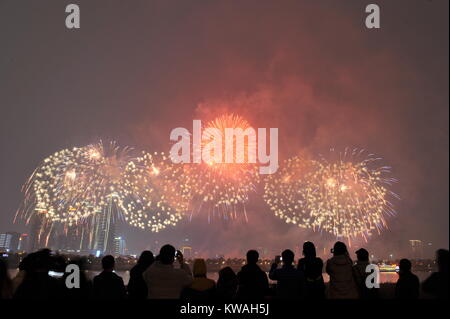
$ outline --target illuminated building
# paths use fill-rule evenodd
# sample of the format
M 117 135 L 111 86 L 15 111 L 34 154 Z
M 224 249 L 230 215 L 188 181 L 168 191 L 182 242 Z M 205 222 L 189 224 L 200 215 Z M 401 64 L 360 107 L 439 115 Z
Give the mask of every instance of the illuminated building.
M 109 197 L 109 205 L 96 213 L 94 217 L 94 241 L 93 250 L 101 254 L 115 254 L 115 243 L 114 243 L 116 228 L 115 218 L 116 208 L 113 202 L 115 195 L 111 194 Z
M 80 234 L 81 232 L 80 227 L 77 226 L 79 225 L 71 225 L 69 226 L 68 226 L 65 232 L 58 236 L 58 241 L 56 245 L 58 249 L 70 252 L 79 252 L 81 249 L 81 245 L 82 243 Z
M 19 239 L 18 250 L 21 251 L 26 251 L 29 246 L 29 235 L 26 233 L 24 233 L 20 235 Z
M 0 233 L 0 250 L 9 251 L 10 251 L 14 252 L 18 250 L 19 246 L 19 242 L 20 234 L 16 232 L 8 232 L 4 233 Z
M 125 239 L 124 238 L 119 236 L 114 238 L 114 249 L 115 247 L 114 255 L 118 256 L 125 255 L 126 247 Z

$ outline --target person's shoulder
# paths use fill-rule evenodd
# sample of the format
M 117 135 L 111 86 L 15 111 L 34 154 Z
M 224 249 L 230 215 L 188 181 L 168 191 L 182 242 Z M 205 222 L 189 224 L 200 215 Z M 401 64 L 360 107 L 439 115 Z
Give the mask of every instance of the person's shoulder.
M 213 285 L 215 289 L 216 283 L 213 279 L 207 278 L 209 282 L 211 282 Z
M 97 274 L 97 275 L 93 277 L 93 281 L 96 281 L 100 279 L 101 277 L 102 279 L 102 273 L 101 273 Z
M 101 274 L 97 275 L 92 279 L 92 281 L 93 285 L 97 285 L 101 284 L 102 280 L 102 277 L 99 275 Z
M 256 265 L 256 271 L 257 271 L 261 273 L 261 272 L 265 274 L 265 271 L 263 270 L 262 269 L 259 265 Z
M 137 272 L 141 271 L 140 270 L 140 266 L 141 265 L 137 264 L 131 268 L 129 272 L 130 272 L 130 276 L 137 274 Z
M 267 277 L 267 275 L 265 271 L 260 268 L 262 267 L 257 266 L 258 268 L 257 267 L 257 272 L 261 275 Z
M 115 279 L 116 280 L 118 280 L 123 281 L 122 277 L 117 274 L 118 273 L 112 272 L 111 275 L 111 277 Z
M 158 270 L 159 269 L 160 269 L 162 268 L 158 266 L 161 265 L 157 262 L 154 262 L 154 263 L 147 267 L 143 272 L 143 274 L 153 273 L 154 272 Z

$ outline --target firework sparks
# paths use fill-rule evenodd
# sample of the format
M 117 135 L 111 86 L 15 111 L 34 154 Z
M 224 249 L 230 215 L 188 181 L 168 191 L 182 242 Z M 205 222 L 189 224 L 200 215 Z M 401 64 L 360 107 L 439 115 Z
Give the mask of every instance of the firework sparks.
M 105 146 L 102 142 L 82 147 L 75 147 L 71 149 L 65 149 L 55 153 L 44 160 L 34 172 L 24 187 L 25 197 L 23 213 L 27 218 L 37 211 L 46 211 L 48 219 L 54 222 L 69 223 L 67 224 L 77 223 L 98 211 L 114 204 L 121 212 L 122 198 L 119 192 L 123 187 L 121 186 L 124 180 L 123 171 L 130 158 L 130 148 L 120 148 L 113 142 Z
M 225 163 L 224 157 L 220 163 L 212 161 L 206 163 L 196 164 L 189 164 L 183 165 L 184 171 L 183 178 L 186 191 L 183 196 L 189 196 L 191 203 L 191 219 L 193 214 L 202 211 L 206 211 L 208 215 L 208 219 L 210 222 L 215 215 L 225 219 L 235 219 L 242 214 L 247 221 L 245 205 L 249 198 L 249 193 L 255 192 L 255 186 L 259 181 L 259 176 L 256 165 L 248 161 L 249 155 L 247 151 L 256 145 L 248 145 L 255 142 L 248 139 L 244 140 L 242 149 L 226 149 L 236 144 L 236 138 L 234 138 L 232 145 L 226 145 L 226 143 L 222 143 L 222 154 L 226 154 L 226 152 L 232 152 L 233 156 L 232 163 Z M 234 129 L 239 128 L 244 131 L 251 127 L 247 121 L 239 116 L 231 114 L 221 116 L 208 123 L 205 130 L 206 134 L 203 140 L 203 145 L 207 144 L 210 140 L 211 136 L 208 135 L 208 128 L 213 128 L 218 130 L 221 135 L 222 141 L 225 141 L 225 129 L 230 128 Z M 244 159 L 244 163 L 237 163 L 238 158 Z
M 276 216 L 283 219 L 288 223 L 315 230 L 328 232 L 339 238 L 345 238 L 349 240 L 361 236 L 366 239 L 375 232 L 379 233 L 382 229 L 387 227 L 386 217 L 395 214 L 394 207 L 391 200 L 399 197 L 388 188 L 397 181 L 390 176 L 390 167 L 379 167 L 375 164 L 381 159 L 370 155 L 362 159 L 365 152 L 356 150 L 351 152 L 347 150 L 336 159 L 327 160 L 323 157 L 317 161 L 307 161 L 296 157 L 287 161 L 281 171 L 274 176 L 269 176 L 265 186 L 264 199 Z
M 143 153 L 143 155 L 128 163 L 125 170 L 125 180 L 123 190 L 125 197 L 125 220 L 131 225 L 143 229 L 149 229 L 155 232 L 159 231 L 170 225 L 174 226 L 182 217 L 182 213 L 188 210 L 189 204 L 182 199 L 188 197 L 183 195 L 185 188 L 180 177 L 183 172 L 182 166 L 174 165 L 164 153 L 158 154 Z

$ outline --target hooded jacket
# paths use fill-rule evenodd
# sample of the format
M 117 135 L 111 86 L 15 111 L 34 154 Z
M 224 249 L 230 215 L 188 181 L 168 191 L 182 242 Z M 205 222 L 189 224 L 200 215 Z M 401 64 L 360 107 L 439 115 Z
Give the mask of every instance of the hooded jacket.
M 328 297 L 331 299 L 354 299 L 358 298 L 358 293 L 353 274 L 353 263 L 351 259 L 346 255 L 339 255 L 333 257 L 327 261 L 326 267 L 326 271 L 330 277 L 328 293 Z

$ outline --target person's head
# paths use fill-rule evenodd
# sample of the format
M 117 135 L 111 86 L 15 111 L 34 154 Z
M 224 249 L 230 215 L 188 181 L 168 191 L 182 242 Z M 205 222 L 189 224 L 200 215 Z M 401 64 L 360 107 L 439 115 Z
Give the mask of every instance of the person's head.
M 332 250 L 334 256 L 338 256 L 348 254 L 347 248 L 345 244 L 345 243 L 338 241 L 334 244 L 333 250 L 333 252 Z
M 316 250 L 315 246 L 312 242 L 308 241 L 305 241 L 303 245 L 303 256 L 306 258 L 315 258 L 316 256 Z
M 237 277 L 235 273 L 231 267 L 225 267 L 219 271 L 219 275 L 218 284 L 219 282 L 223 283 L 237 280 Z
M 399 269 L 400 273 L 407 273 L 411 271 L 412 265 L 410 260 L 406 259 L 401 259 L 399 265 Z
M 107 255 L 103 257 L 101 261 L 103 270 L 108 271 L 112 271 L 114 268 L 115 264 L 115 260 L 113 256 L 111 255 Z
M 161 264 L 173 264 L 175 257 L 175 252 L 176 252 L 175 248 L 171 245 L 168 244 L 161 247 L 159 256 Z
M 440 249 L 436 251 L 436 261 L 438 265 L 439 271 L 440 272 L 449 272 L 449 250 L 444 249 Z
M 293 263 L 295 255 L 294 255 L 293 251 L 287 249 L 283 251 L 281 255 L 282 256 L 282 260 L 284 265 L 291 265 Z
M 358 261 L 367 262 L 369 261 L 369 253 L 366 249 L 362 248 L 361 248 L 355 252 Z
M 41 273 L 48 273 L 52 266 L 52 260 L 51 251 L 48 249 L 43 249 L 38 251 L 34 254 L 33 263 L 32 268 L 33 266 L 34 271 Z
M 249 250 L 246 255 L 248 265 L 249 264 L 256 264 L 258 261 L 259 257 L 259 253 L 255 250 Z
M 35 253 L 31 253 L 27 255 L 20 261 L 19 266 L 19 270 L 22 271 L 32 271 L 33 260 L 35 257 Z
M 204 259 L 195 259 L 193 265 L 193 276 L 196 277 L 206 277 L 207 272 L 207 268 L 206 263 Z
M 145 267 L 147 267 L 151 265 L 154 261 L 155 260 L 154 257 L 153 253 L 151 251 L 145 250 L 147 251 L 143 251 L 140 256 L 138 262 L 138 264 L 142 265 Z

